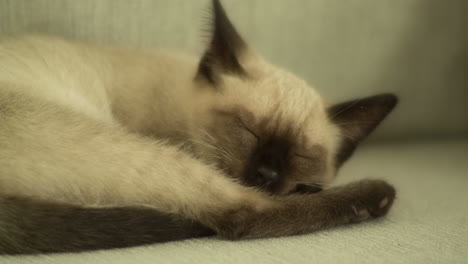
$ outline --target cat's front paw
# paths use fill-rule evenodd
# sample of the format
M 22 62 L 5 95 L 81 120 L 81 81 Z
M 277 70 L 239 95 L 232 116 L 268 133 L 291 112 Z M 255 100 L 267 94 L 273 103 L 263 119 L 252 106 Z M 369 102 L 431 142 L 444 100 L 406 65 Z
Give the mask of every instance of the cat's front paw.
M 353 222 L 358 222 L 373 218 L 381 217 L 387 214 L 392 205 L 395 198 L 396 191 L 395 191 L 394 187 L 382 180 L 365 180 L 348 185 L 347 195 L 350 200 L 350 207 L 353 215 L 351 218 Z

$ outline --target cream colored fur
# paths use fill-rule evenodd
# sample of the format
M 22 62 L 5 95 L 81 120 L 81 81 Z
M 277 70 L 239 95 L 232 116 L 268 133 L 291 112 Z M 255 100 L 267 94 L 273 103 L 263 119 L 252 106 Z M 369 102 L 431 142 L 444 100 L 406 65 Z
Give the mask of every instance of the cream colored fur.
M 212 109 L 241 105 L 256 115 L 255 119 L 269 118 L 287 121 L 284 126 L 292 125 L 299 127 L 305 136 L 301 143 L 306 148 L 318 142 L 327 149 L 327 169 L 321 177 L 324 182 L 331 180 L 335 172 L 331 163 L 338 141 L 338 128 L 329 123 L 321 97 L 303 81 L 289 73 L 270 65 L 251 51 L 243 55 L 240 62 L 249 74 L 249 79 L 223 76 L 222 93 L 215 92 L 202 81 L 195 80 L 198 59 L 161 51 L 143 51 L 78 44 L 55 38 L 36 36 L 28 36 L 0 43 L 0 194 L 27 196 L 88 206 L 142 205 L 195 218 L 208 210 L 224 210 L 243 204 L 258 208 L 270 205 L 268 196 L 235 182 L 209 164 L 210 149 L 203 143 L 204 126 L 210 122 Z M 195 142 L 195 153 L 191 154 L 179 145 L 185 141 Z

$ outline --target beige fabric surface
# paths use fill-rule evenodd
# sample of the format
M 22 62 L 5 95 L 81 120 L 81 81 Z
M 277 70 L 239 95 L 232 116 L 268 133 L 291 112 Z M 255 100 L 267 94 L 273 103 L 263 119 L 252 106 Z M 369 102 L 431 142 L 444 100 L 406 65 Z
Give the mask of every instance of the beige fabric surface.
M 332 100 L 340 100 L 382 92 L 396 92 L 401 98 L 400 108 L 379 133 L 380 137 L 407 138 L 413 136 L 431 138 L 445 136 L 459 136 L 468 134 L 468 123 L 465 116 L 468 111 L 468 82 L 466 73 L 468 69 L 468 35 L 466 31 L 468 23 L 468 1 L 464 0 L 235 0 L 222 0 L 229 14 L 239 29 L 256 49 L 274 62 L 296 73 L 318 87 L 322 93 Z M 43 32 L 93 42 L 147 47 L 160 46 L 184 50 L 196 54 L 202 51 L 202 29 L 209 19 L 209 0 L 0 0 L 0 37 L 25 32 Z
M 343 169 L 339 179 L 341 183 L 366 177 L 383 178 L 394 184 L 398 192 L 394 207 L 387 218 L 377 221 L 344 227 L 302 236 L 234 242 L 222 241 L 213 238 L 185 241 L 119 250 L 102 251 L 91 253 L 54 255 L 30 257 L 0 257 L 0 263 L 60 264 L 65 263 L 77 264 L 126 263 L 226 263 L 364 263 L 468 263 L 468 141 L 411 144 L 392 144 L 368 146 L 360 150 L 351 162 Z

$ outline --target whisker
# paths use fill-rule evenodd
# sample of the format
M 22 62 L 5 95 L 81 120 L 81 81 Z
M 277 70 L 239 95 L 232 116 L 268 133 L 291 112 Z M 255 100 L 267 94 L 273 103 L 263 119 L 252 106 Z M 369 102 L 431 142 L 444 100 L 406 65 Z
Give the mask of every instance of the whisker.
M 363 100 L 361 99 L 354 101 L 353 103 L 341 110 L 336 113 L 330 117 L 330 119 L 334 119 L 336 117 L 350 108 L 354 106 Z
M 202 136 L 202 137 L 198 139 L 192 139 L 192 142 L 197 143 L 208 148 L 212 150 L 218 155 L 228 160 L 235 161 L 239 161 L 239 159 L 235 157 L 231 151 L 218 143 L 216 139 L 209 133 L 205 130 L 203 129 L 199 129 L 199 134 L 203 135 Z

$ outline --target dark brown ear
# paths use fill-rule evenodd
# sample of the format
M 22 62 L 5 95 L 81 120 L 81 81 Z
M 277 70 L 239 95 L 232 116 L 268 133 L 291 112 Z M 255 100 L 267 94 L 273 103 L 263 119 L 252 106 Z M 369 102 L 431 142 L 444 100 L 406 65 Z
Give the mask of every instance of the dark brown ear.
M 238 60 L 239 56 L 246 48 L 246 44 L 237 32 L 227 16 L 219 0 L 212 0 L 212 7 L 213 15 L 211 29 L 211 40 L 208 48 L 200 62 L 198 70 L 197 78 L 203 78 L 213 84 L 219 83 L 219 75 L 222 73 L 229 73 L 239 75 L 245 75 L 245 72 Z
M 374 96 L 342 103 L 333 106 L 328 109 L 328 113 L 331 120 L 341 128 L 344 137 L 340 146 L 336 160 L 337 167 L 341 166 L 353 153 L 360 141 L 367 137 L 395 107 L 399 99 L 394 94 L 382 94 Z

